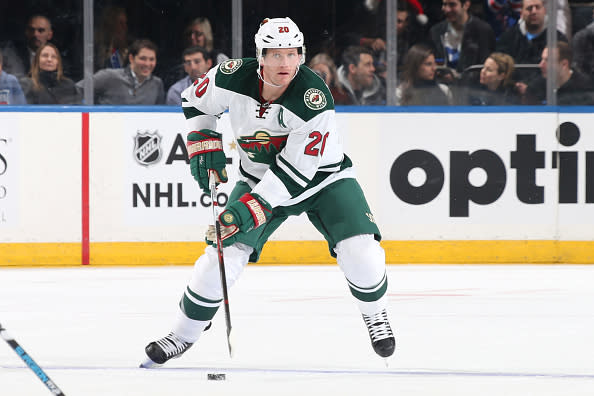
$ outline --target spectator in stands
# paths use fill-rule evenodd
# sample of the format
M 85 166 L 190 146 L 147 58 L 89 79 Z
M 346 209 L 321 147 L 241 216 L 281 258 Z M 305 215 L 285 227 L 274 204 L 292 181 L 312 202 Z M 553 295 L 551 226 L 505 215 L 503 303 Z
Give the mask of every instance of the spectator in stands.
M 348 95 L 337 82 L 337 69 L 335 64 L 331 57 L 326 53 L 319 53 L 309 60 L 308 67 L 321 77 L 329 88 L 334 98 L 339 98 L 339 104 L 344 104 L 349 101 Z
M 449 105 L 453 104 L 453 96 L 451 91 L 447 85 L 439 83 L 435 80 L 437 67 L 433 49 L 428 46 L 421 44 L 417 44 L 412 46 L 405 57 L 402 74 L 402 81 L 399 85 L 396 92 L 397 104 L 402 105 Z
M 581 30 L 594 21 L 594 4 L 589 0 L 571 0 L 571 5 L 572 31 L 573 35 L 574 35 Z
M 309 68 L 311 69 L 323 79 L 326 84 L 332 91 L 335 87 L 336 77 L 337 73 L 337 69 L 335 63 L 329 55 L 325 53 L 320 53 L 311 58 L 308 64 Z
M 397 55 L 398 69 L 403 65 L 405 56 L 408 51 L 414 44 L 426 41 L 428 27 L 427 25 L 428 19 L 423 10 L 419 2 L 410 0 L 409 2 L 398 4 L 396 25 L 397 33 Z
M 574 35 L 573 42 L 573 51 L 574 65 L 577 69 L 591 78 L 594 79 L 594 21 Z
M 486 0 L 487 4 L 486 13 L 486 19 L 493 29 L 498 40 L 502 33 L 515 25 L 519 20 L 522 8 L 522 0 Z
M 18 80 L 14 75 L 7 73 L 3 71 L 3 56 L 0 50 L 0 105 L 21 105 L 26 104 L 26 100 L 23 92 Z
M 53 33 L 51 22 L 48 17 L 41 15 L 32 15 L 28 21 L 25 30 L 25 42 L 10 43 L 7 47 L 3 49 L 4 55 L 4 69 L 8 72 L 15 75 L 17 78 L 21 78 L 29 74 L 35 54 L 38 48 L 52 39 Z
M 153 74 L 157 61 L 157 46 L 151 41 L 147 39 L 140 39 L 135 41 L 129 46 L 128 60 L 129 64 L 125 68 L 113 69 L 103 69 L 94 74 L 93 79 L 95 104 L 116 105 L 120 104 L 135 105 L 148 105 L 163 104 L 165 100 L 164 90 L 162 80 Z M 83 88 L 84 79 L 77 83 L 79 90 Z
M 397 50 L 397 72 L 400 73 L 404 62 L 404 58 L 409 49 L 415 44 L 424 40 L 425 34 L 422 30 L 427 22 L 427 18 L 420 7 L 418 10 L 415 6 L 421 7 L 419 2 L 415 1 L 413 3 L 405 2 L 399 2 L 396 17 L 397 42 L 396 46 Z M 375 54 L 375 59 L 376 73 L 385 80 L 387 69 L 387 54 L 385 49 Z M 411 17 L 416 12 L 416 19 Z M 410 6 L 407 4 L 415 4 Z
M 376 105 L 385 104 L 386 97 L 384 84 L 376 74 L 371 50 L 361 46 L 351 46 L 346 48 L 342 56 L 342 64 L 337 71 L 337 84 L 338 89 L 336 93 L 340 92 L 344 93 L 334 97 L 335 104 L 342 105 Z
M 221 51 L 214 48 L 214 41 L 212 28 L 208 19 L 204 17 L 197 17 L 186 27 L 185 32 L 187 46 L 199 46 L 204 48 L 211 53 L 211 58 L 216 65 L 230 58 Z
M 522 0 L 487 0 L 487 18 L 494 30 L 497 38 L 505 31 L 511 28 L 519 21 L 522 10 Z M 557 29 L 569 38 L 571 37 L 572 19 L 568 0 L 557 0 Z
M 373 1 L 360 2 L 353 12 L 357 25 L 354 29 L 346 20 L 341 28 L 346 31 L 338 38 L 347 46 L 360 45 L 371 49 L 374 59 L 374 65 L 376 72 L 381 78 L 385 79 L 387 70 L 386 33 L 386 1 Z M 398 2 L 396 19 L 397 55 L 397 68 L 400 69 L 405 55 L 409 48 L 416 43 L 424 41 L 426 36 L 427 17 L 424 13 L 423 8 L 418 0 L 403 0 Z
M 96 51 L 95 60 L 95 70 L 106 68 L 121 68 L 125 67 L 128 53 L 128 48 L 129 44 L 127 18 L 126 10 L 122 7 L 114 6 L 108 6 L 103 9 L 99 27 L 95 34 Z
M 445 16 L 445 20 L 433 26 L 430 31 L 431 40 L 435 50 L 435 56 L 443 60 L 445 66 L 455 70 L 459 73 L 468 67 L 477 64 L 482 64 L 489 54 L 495 50 L 495 36 L 493 30 L 488 24 L 477 17 L 470 14 L 468 10 L 471 4 L 471 0 L 443 0 L 442 9 Z
M 212 60 L 208 51 L 202 47 L 194 46 L 185 49 L 182 54 L 183 64 L 183 68 L 188 75 L 174 84 L 168 89 L 166 104 L 171 105 L 176 105 L 181 106 L 181 92 L 191 85 L 199 77 L 207 72 L 212 66 Z
M 47 42 L 38 48 L 33 59 L 29 76 L 21 79 L 21 84 L 27 100 L 28 104 L 81 104 L 81 96 L 74 83 L 71 79 L 66 77 L 63 70 L 62 58 L 58 49 L 54 44 Z
M 547 37 L 546 16 L 546 12 L 544 0 L 523 0 L 521 19 L 514 27 L 503 33 L 497 44 L 497 51 L 506 53 L 512 56 L 516 64 L 536 64 L 540 62 L 542 51 L 546 46 Z M 558 41 L 567 41 L 566 36 L 557 29 L 557 37 Z
M 515 85 L 512 79 L 515 65 L 512 57 L 507 54 L 494 52 L 487 57 L 481 70 L 479 80 L 478 86 L 473 84 L 461 90 L 463 99 L 462 105 L 515 105 L 520 103 L 519 97 L 515 89 Z
M 558 42 L 556 47 L 553 51 L 553 62 L 554 68 L 551 72 L 556 73 L 557 86 L 556 91 L 558 105 L 594 105 L 594 87 L 590 78 L 584 74 L 577 70 L 572 69 L 572 51 L 570 45 L 564 42 Z M 530 104 L 546 104 L 546 79 L 550 74 L 547 68 L 548 52 L 548 48 L 544 48 L 539 66 L 542 74 L 541 78 L 534 81 L 526 86 L 525 91 L 525 103 Z
M 222 62 L 230 58 L 218 49 L 214 49 L 214 41 L 211 24 L 207 18 L 202 17 L 198 17 L 194 19 L 185 27 L 183 35 L 184 48 L 195 47 L 200 47 L 204 48 L 209 52 L 209 56 L 212 61 L 213 66 L 217 65 Z M 170 87 L 176 82 L 186 77 L 186 73 L 183 66 L 176 60 L 170 58 L 170 62 L 164 66 L 163 81 L 166 87 Z

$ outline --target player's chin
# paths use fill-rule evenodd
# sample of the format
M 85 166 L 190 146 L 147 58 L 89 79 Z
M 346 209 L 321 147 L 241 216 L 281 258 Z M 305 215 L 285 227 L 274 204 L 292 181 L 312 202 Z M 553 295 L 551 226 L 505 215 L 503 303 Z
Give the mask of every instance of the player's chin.
M 291 82 L 291 77 L 287 74 L 280 74 L 277 76 L 277 80 L 276 84 L 279 85 L 286 85 Z

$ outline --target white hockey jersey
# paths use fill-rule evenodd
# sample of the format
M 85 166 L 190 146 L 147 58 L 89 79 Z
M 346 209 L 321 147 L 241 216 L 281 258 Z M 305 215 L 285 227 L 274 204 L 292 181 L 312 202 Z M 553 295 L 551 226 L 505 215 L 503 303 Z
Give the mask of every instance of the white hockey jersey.
M 256 58 L 229 59 L 203 75 L 182 93 L 182 106 L 187 122 L 188 132 L 206 129 L 216 131 L 216 123 L 221 114 L 228 109 L 232 128 L 239 149 L 240 161 L 240 179 L 245 181 L 273 207 L 295 204 L 311 196 L 334 181 L 348 177 L 355 177 L 351 161 L 344 153 L 340 134 L 336 129 L 334 102 L 330 92 L 323 80 L 306 66 L 302 66 L 281 97 L 271 103 L 263 102 L 259 92 L 261 82 L 257 73 L 258 64 Z

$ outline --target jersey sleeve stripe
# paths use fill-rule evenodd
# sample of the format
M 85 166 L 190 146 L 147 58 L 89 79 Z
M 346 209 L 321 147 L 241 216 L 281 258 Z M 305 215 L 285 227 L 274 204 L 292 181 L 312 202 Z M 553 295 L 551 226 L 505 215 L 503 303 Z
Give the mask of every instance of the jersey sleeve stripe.
M 311 180 L 303 175 L 285 159 L 280 155 L 278 155 L 276 163 L 285 170 L 286 174 L 292 175 L 296 182 L 304 187 L 308 184 Z
M 285 169 L 280 167 L 277 160 L 277 163 L 271 165 L 270 169 L 273 173 L 283 184 L 291 196 L 294 197 L 298 195 L 304 191 L 305 185 L 300 184 L 296 182 L 294 177 L 286 173 Z
M 202 115 L 207 115 L 194 107 L 185 107 L 184 105 L 183 109 L 183 112 L 185 116 L 186 120 L 189 119 Z
M 340 170 L 344 160 L 344 158 L 340 161 L 335 163 L 322 166 L 321 165 L 318 169 L 319 171 L 330 172 L 334 172 Z
M 256 184 L 260 182 L 260 179 L 259 179 L 254 176 L 250 174 L 246 171 L 245 170 L 240 161 L 239 168 L 239 172 L 246 178 L 251 180 Z

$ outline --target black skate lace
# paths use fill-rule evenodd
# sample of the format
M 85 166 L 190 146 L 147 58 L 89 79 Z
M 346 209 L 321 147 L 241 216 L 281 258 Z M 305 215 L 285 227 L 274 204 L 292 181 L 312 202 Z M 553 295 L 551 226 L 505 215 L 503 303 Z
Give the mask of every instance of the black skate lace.
M 169 334 L 169 335 L 155 342 L 159 345 L 168 358 L 169 357 L 174 356 L 186 350 L 188 343 L 183 342 L 173 334 Z
M 371 338 L 373 342 L 387 338 L 394 337 L 387 317 L 387 313 L 385 309 L 370 316 L 363 314 L 363 318 L 365 323 L 367 327 Z

